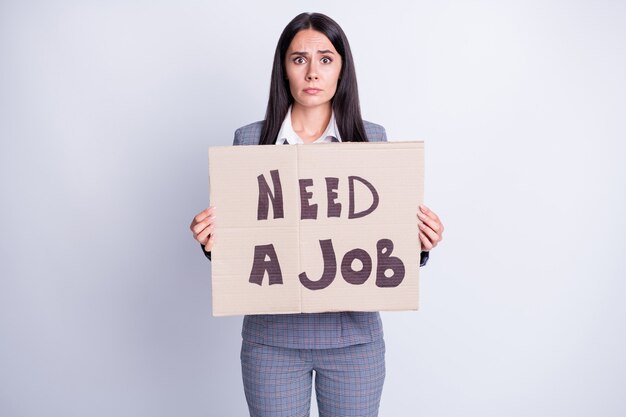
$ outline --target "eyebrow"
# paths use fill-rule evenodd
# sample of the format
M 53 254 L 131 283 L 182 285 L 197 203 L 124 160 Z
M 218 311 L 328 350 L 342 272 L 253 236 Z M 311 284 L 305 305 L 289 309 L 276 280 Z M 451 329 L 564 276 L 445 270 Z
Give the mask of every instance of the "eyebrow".
M 320 54 L 334 54 L 334 52 L 330 50 L 318 50 L 317 53 Z M 290 54 L 291 55 L 308 55 L 308 52 L 302 51 L 295 51 Z

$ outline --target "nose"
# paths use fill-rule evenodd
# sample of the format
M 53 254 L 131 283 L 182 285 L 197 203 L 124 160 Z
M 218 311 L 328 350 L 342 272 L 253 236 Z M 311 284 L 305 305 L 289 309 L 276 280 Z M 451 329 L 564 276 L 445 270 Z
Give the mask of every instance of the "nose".
M 306 80 L 309 81 L 314 81 L 318 80 L 319 76 L 318 75 L 314 64 L 312 63 L 308 66 L 308 70 L 306 76 Z

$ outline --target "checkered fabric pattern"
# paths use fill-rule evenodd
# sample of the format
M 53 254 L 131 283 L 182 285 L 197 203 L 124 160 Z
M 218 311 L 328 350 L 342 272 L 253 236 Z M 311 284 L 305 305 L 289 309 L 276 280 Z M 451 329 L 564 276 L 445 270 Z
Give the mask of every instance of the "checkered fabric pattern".
M 242 332 L 243 339 L 253 342 L 268 345 L 299 349 L 321 349 L 336 348 L 383 339 L 382 323 L 379 312 L 329 312 L 327 313 L 290 314 L 276 314 L 248 315 L 244 317 Z
M 385 342 L 381 339 L 373 342 L 332 349 L 294 349 L 263 345 L 244 340 L 242 345 L 241 360 L 244 387 L 251 417 L 296 417 L 309 416 L 313 375 L 315 375 L 315 386 L 320 417 L 366 417 L 377 416 L 385 375 Z

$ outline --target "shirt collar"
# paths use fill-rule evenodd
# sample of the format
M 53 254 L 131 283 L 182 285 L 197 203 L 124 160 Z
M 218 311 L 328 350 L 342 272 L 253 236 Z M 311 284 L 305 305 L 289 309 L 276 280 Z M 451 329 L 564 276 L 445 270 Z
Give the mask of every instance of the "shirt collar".
M 278 133 L 276 144 L 282 145 L 283 144 L 302 144 L 304 143 L 301 138 L 297 135 L 293 129 L 291 121 L 291 105 Z M 341 142 L 341 138 L 336 123 L 335 115 L 333 110 L 331 118 L 325 130 L 320 137 L 313 142 L 314 143 Z

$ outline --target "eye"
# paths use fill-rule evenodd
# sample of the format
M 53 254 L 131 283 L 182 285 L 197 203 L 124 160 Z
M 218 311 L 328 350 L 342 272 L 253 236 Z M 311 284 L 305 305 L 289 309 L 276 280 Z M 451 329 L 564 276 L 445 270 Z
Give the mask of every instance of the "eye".
M 306 59 L 305 58 L 301 56 L 297 56 L 291 61 L 294 62 L 296 64 L 302 64 L 306 63 Z
M 332 61 L 333 60 L 329 57 L 326 56 L 322 58 L 321 61 L 324 64 L 330 64 Z

